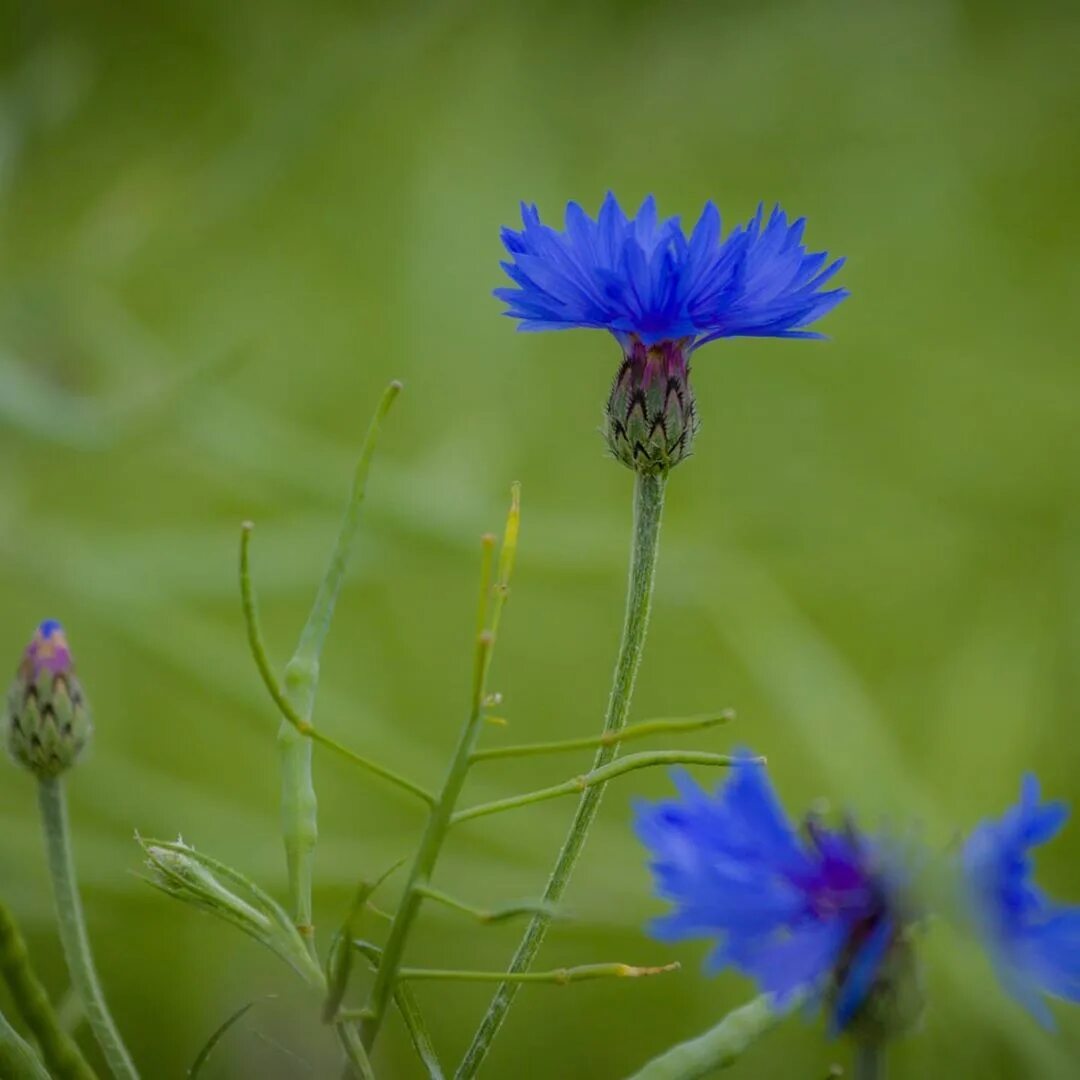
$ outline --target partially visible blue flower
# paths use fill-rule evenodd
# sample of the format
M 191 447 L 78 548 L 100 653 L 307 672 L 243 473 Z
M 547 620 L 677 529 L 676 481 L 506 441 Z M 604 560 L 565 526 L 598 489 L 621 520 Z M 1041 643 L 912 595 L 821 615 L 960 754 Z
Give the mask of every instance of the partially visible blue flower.
M 722 239 L 720 213 L 710 200 L 688 238 L 677 217 L 659 221 L 654 198 L 650 195 L 632 219 L 627 217 L 610 192 L 594 222 L 576 202 L 568 203 L 562 233 L 542 223 L 536 206 L 522 205 L 522 230 L 504 229 L 501 237 L 511 259 L 501 264 L 516 287 L 498 289 L 494 294 L 508 304 L 508 315 L 519 320 L 522 331 L 589 327 L 610 330 L 625 347 L 634 338 L 647 346 L 686 339 L 692 349 L 715 338 L 739 336 L 820 337 L 807 328 L 847 296 L 846 290 L 823 288 L 844 263 L 841 258 L 830 263 L 826 252 L 808 253 L 802 243 L 805 219 L 790 221 L 777 205 L 765 221 L 762 206 L 748 224 L 736 226 Z
M 1046 1026 L 1053 1025 L 1043 994 L 1080 1002 L 1080 905 L 1065 905 L 1051 900 L 1032 882 L 1033 868 L 1029 850 L 1054 838 L 1068 818 L 1068 809 L 1060 802 L 1041 803 L 1038 779 L 1029 774 L 1023 780 L 1020 801 L 999 818 L 985 821 L 974 830 L 963 847 L 961 859 L 966 894 L 973 917 L 1005 988 Z
M 642 475 L 663 475 L 690 454 L 698 422 L 688 360 L 696 348 L 717 338 L 743 336 L 801 338 L 822 336 L 808 328 L 848 295 L 844 289 L 826 287 L 844 261 L 821 252 L 809 253 L 803 245 L 804 218 L 791 222 L 778 206 L 765 220 L 762 206 L 748 224 L 737 226 L 722 238 L 720 214 L 712 202 L 707 203 L 693 231 L 686 237 L 677 217 L 660 221 L 651 195 L 632 218 L 627 216 L 609 192 L 595 221 L 576 203 L 568 203 L 563 232 L 542 223 L 537 207 L 522 204 L 522 230 L 504 228 L 501 238 L 510 258 L 501 264 L 514 286 L 494 290 L 524 331 L 594 327 L 612 332 L 625 354 L 608 400 L 605 433 L 612 455 Z
M 732 966 L 753 978 L 781 1006 L 797 995 L 828 992 L 833 1032 L 848 1028 L 868 1003 L 872 992 L 896 966 L 889 959 L 903 941 L 909 911 L 901 897 L 902 866 L 893 863 L 891 847 L 858 833 L 851 825 L 841 831 L 829 830 L 810 818 L 804 836 L 796 831 L 779 804 L 764 768 L 744 756 L 715 795 L 708 795 L 685 774 L 675 776 L 680 798 L 637 806 L 636 832 L 649 850 L 658 895 L 673 902 L 676 909 L 652 923 L 652 933 L 663 941 L 713 937 L 719 940 L 708 962 L 712 971 Z

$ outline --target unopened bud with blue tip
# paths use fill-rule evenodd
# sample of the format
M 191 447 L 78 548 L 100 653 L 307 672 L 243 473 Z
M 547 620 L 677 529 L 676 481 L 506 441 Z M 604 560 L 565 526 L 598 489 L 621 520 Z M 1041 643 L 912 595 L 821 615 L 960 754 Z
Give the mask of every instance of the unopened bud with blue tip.
M 55 620 L 46 620 L 40 624 L 26 649 L 8 694 L 4 726 L 8 750 L 15 761 L 43 779 L 57 776 L 75 764 L 90 738 L 92 730 L 90 711 L 75 673 L 72 655 L 62 626 Z

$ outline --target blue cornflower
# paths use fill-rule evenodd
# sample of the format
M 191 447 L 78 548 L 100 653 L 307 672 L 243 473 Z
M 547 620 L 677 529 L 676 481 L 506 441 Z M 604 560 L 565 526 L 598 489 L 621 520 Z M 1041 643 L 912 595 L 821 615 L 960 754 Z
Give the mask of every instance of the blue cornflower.
M 834 832 L 810 818 L 803 836 L 796 831 L 779 804 L 764 768 L 744 755 L 714 796 L 704 792 L 685 773 L 675 776 L 680 798 L 637 807 L 636 830 L 651 854 L 651 867 L 659 896 L 675 903 L 675 910 L 652 923 L 654 936 L 667 941 L 706 937 L 719 939 L 708 963 L 712 971 L 732 966 L 750 976 L 781 1006 L 797 995 L 829 995 L 831 1028 L 837 1033 L 868 1016 L 880 1029 L 891 1020 L 870 1000 L 875 994 L 891 1008 L 904 996 L 894 982 L 909 975 L 905 932 L 911 917 L 904 895 L 904 870 L 888 845 L 858 833 L 853 826 Z
M 762 206 L 748 224 L 736 226 L 722 239 L 720 212 L 709 201 L 688 238 L 676 217 L 660 221 L 652 195 L 630 219 L 609 192 L 594 222 L 577 203 L 568 203 L 562 233 L 541 222 L 537 207 L 522 204 L 522 230 L 503 229 L 502 241 L 511 258 L 501 264 L 515 286 L 494 290 L 524 331 L 594 327 L 610 331 L 621 344 L 625 358 L 609 400 L 606 433 L 614 456 L 641 473 L 664 474 L 688 454 L 696 426 L 695 404 L 689 382 L 689 356 L 698 346 L 718 338 L 740 336 L 821 337 L 809 327 L 848 295 L 845 289 L 824 287 L 844 263 L 841 258 L 830 262 L 826 252 L 808 253 L 802 243 L 805 219 L 791 222 L 778 206 L 765 221 Z
M 659 222 L 654 197 L 648 196 L 633 219 L 626 216 L 610 192 L 594 222 L 576 202 L 568 203 L 563 233 L 543 224 L 536 206 L 522 205 L 523 230 L 503 229 L 502 240 L 512 259 L 501 264 L 517 287 L 497 289 L 495 295 L 509 304 L 508 316 L 519 319 L 522 331 L 586 327 L 608 329 L 625 345 L 635 338 L 647 346 L 685 339 L 694 347 L 723 336 L 819 337 L 805 329 L 847 296 L 845 289 L 821 290 L 843 264 L 842 258 L 829 263 L 827 253 L 807 253 L 801 241 L 806 219 L 790 222 L 778 206 L 764 223 L 762 206 L 748 224 L 736 227 L 722 240 L 719 209 L 708 201 L 688 240 L 677 217 Z
M 1060 802 L 1041 803 L 1038 780 L 1030 774 L 1023 779 L 1020 801 L 999 818 L 983 822 L 973 831 L 962 849 L 961 860 L 966 895 L 975 923 L 1006 989 L 1047 1027 L 1053 1024 L 1043 993 L 1080 1003 L 1080 906 L 1052 902 L 1033 882 L 1030 849 L 1049 841 L 1060 831 L 1068 817 L 1068 809 Z

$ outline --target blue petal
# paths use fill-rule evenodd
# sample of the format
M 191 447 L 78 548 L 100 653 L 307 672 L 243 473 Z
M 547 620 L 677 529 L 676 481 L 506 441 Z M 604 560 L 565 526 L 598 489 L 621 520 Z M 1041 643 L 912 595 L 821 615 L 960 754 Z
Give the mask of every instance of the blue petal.
M 839 989 L 830 1020 L 830 1028 L 834 1036 L 845 1029 L 864 1002 L 872 987 L 895 933 L 895 927 L 891 918 L 885 917 L 879 921 L 856 954 Z
M 543 225 L 536 206 L 521 204 L 522 230 L 502 229 L 501 237 L 510 260 L 503 266 L 516 288 L 498 290 L 496 295 L 508 304 L 508 313 L 531 329 L 583 327 L 606 328 L 622 340 L 635 337 L 647 344 L 687 338 L 696 346 L 721 337 L 746 336 L 803 337 L 818 336 L 807 328 L 848 295 L 845 290 L 820 291 L 841 266 L 842 259 L 826 265 L 826 253 L 807 253 L 802 244 L 805 218 L 789 223 L 786 213 L 775 206 L 763 228 L 763 205 L 747 225 L 737 227 L 723 240 L 719 213 L 713 203 L 707 203 L 688 241 L 677 218 L 660 221 L 654 197 L 648 195 L 634 217 L 628 218 L 609 191 L 594 222 L 577 203 L 568 203 L 562 233 Z

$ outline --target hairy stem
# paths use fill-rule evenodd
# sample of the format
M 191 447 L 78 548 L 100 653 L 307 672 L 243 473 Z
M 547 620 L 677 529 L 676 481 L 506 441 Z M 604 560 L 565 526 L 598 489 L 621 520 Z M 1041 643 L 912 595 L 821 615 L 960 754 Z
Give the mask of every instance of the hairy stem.
M 603 730 L 605 735 L 621 731 L 626 724 L 649 621 L 666 477 L 635 475 L 633 535 L 624 625 Z M 604 785 L 599 784 L 583 790 L 573 820 L 542 897 L 545 902 L 554 906 L 561 900 L 599 808 Z M 475 1076 L 503 1022 L 518 988 L 517 982 L 505 981 L 500 985 L 456 1075 L 461 1080 Z M 532 917 L 507 972 L 515 977 L 529 971 L 552 919 L 548 913 L 538 913 Z M 606 767 L 620 751 L 617 741 L 600 745 L 594 760 L 593 771 Z
M 95 970 L 85 926 L 77 885 L 70 841 L 66 803 L 62 779 L 58 777 L 39 781 L 39 803 L 43 823 L 50 874 L 53 887 L 59 933 L 72 982 L 82 1001 L 87 1019 L 113 1074 L 120 1080 L 137 1080 L 138 1074 L 109 1011 Z
M 4 904 L 0 902 L 0 973 L 6 981 L 16 1006 L 36 1040 L 50 1073 L 59 1080 L 95 1080 L 95 1075 L 72 1038 L 63 1028 L 43 986 L 32 968 L 27 948 L 11 913 Z

